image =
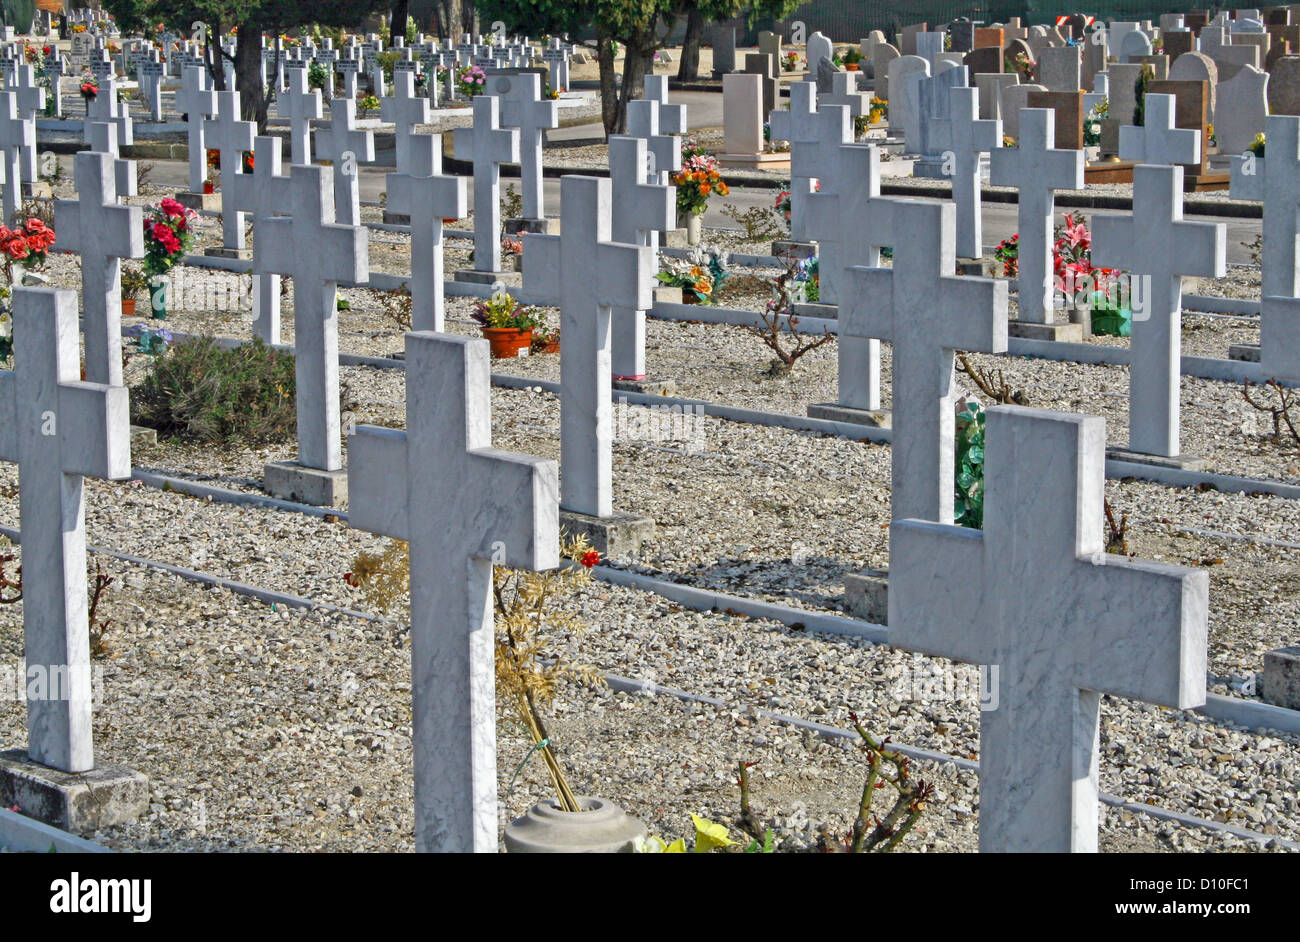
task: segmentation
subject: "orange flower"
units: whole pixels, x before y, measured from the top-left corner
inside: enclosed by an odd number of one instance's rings
[[[701,183],[699,186],[699,191],[701,196],[707,196],[711,191],[711,185],[708,183]]]

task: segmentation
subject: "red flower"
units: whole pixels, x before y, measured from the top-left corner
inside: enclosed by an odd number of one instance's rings
[[[184,218],[186,211],[184,206],[174,199],[168,198],[164,198],[160,205],[163,212],[168,216],[172,218]]]
[[[35,218],[30,218],[27,222],[26,227],[29,232],[40,232],[46,229],[46,227],[42,220]]]
[[[343,579],[349,586],[357,587],[361,584],[359,579],[355,577],[351,571],[343,575]]]
[[[600,560],[600,555],[598,551],[593,550],[589,550],[582,556],[580,561],[583,566],[589,569],[598,564]]]
[[[3,251],[12,258],[16,260],[21,260],[27,257],[29,253],[29,249],[25,240],[20,238],[7,240],[3,246]]]

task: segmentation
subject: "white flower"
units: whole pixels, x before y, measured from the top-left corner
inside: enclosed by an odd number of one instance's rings
[[[0,338],[10,338],[12,335],[12,319],[11,314],[7,313],[0,313]]]

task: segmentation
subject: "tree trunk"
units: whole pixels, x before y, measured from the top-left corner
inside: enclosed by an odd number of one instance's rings
[[[208,29],[204,36],[205,41],[204,56],[213,88],[217,91],[226,91],[225,72],[222,64],[221,43],[222,28],[220,22],[215,19],[207,24]]]
[[[602,119],[607,135],[619,133],[619,107],[616,75],[615,71],[613,41],[607,34],[598,31],[597,46],[597,57],[599,69]]]
[[[389,32],[389,45],[392,46],[395,37],[405,38],[410,6],[409,0],[395,0],[391,8],[391,16]]]
[[[256,121],[259,134],[266,132],[269,100],[261,73],[261,53],[260,42],[237,42],[234,61],[236,84],[240,93],[241,117],[245,120]],[[244,23],[240,34],[249,37],[260,37],[262,29],[257,23]]]
[[[687,14],[686,28],[677,75],[678,81],[691,82],[698,80],[699,72],[700,48],[705,24],[703,15],[697,5],[692,5]]]
[[[626,133],[627,103],[633,99],[644,95],[644,77],[651,73],[656,45],[655,29],[653,23],[646,29],[638,32],[627,44],[621,86],[618,91],[618,98],[615,117],[617,130],[610,133]]]

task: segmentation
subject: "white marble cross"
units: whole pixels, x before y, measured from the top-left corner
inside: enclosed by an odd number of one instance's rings
[[[188,66],[183,69],[182,87],[176,94],[176,105],[186,116],[189,168],[189,190],[193,193],[201,193],[207,175],[206,164],[206,148],[204,132],[206,119],[217,112],[216,92],[209,87],[206,70],[196,66]]]
[[[332,167],[294,164],[291,168],[285,202],[267,198],[265,212],[288,214],[260,220],[254,255],[254,271],[258,274],[279,274],[293,277],[295,326],[298,462],[305,467],[329,471],[342,469],[339,408],[337,311],[337,282],[365,283],[369,276],[367,229],[334,224]]]
[[[981,154],[1000,150],[1002,140],[1002,124],[1000,119],[979,119],[979,93],[976,87],[955,87],[949,89],[953,152],[952,197],[957,209],[956,251],[959,257],[977,259],[983,256],[981,200],[980,196]]]
[[[1054,227],[1054,189],[1084,189],[1085,156],[1082,150],[1055,148],[1055,111],[1051,109],[1023,109],[1020,113],[1020,138],[1018,147],[994,149],[991,154],[991,183],[995,186],[1014,186],[1019,188],[1017,213],[1018,231],[1018,288],[1020,320],[1039,324],[1051,322],[1053,283],[1052,247]]]
[[[34,120],[42,114],[45,106],[45,89],[36,81],[34,68],[29,65],[19,65],[16,69],[14,88],[17,98],[18,112],[21,119],[33,121],[33,131],[30,142],[24,145],[21,157],[21,169],[24,182],[35,182],[38,178],[35,126]],[[57,76],[50,81],[57,82]]]
[[[852,118],[869,114],[871,93],[857,89],[862,72],[837,72],[832,75],[832,91],[818,94],[818,108],[835,105],[848,107]]]
[[[627,121],[628,135],[646,140],[652,163],[647,163],[645,176],[641,182],[662,184],[667,182],[667,174],[681,170],[681,132],[673,129],[685,127],[685,106],[665,106],[658,98],[629,101],[627,107]],[[648,244],[657,246],[657,234]],[[647,97],[651,87],[647,86]]]
[[[501,266],[500,176],[500,163],[519,163],[520,145],[518,128],[501,128],[499,120],[499,99],[480,95],[473,100],[473,126],[468,128],[458,128],[453,131],[454,156],[459,160],[471,160],[473,165],[474,269],[478,271],[498,272]]]
[[[496,853],[498,843],[493,578],[493,564],[538,570],[559,566],[558,471],[555,462],[494,449],[491,444],[490,387],[492,369],[484,340],[431,332],[406,333],[407,431],[361,425],[349,439],[349,526],[409,541],[416,851]]]
[[[256,122],[240,120],[240,94],[235,91],[216,92],[217,102],[216,117],[204,119],[204,136],[209,147],[218,150],[222,177],[227,182],[232,175],[242,172],[244,153],[252,150],[256,131]],[[223,246],[228,249],[243,249],[245,245],[244,220],[242,211],[222,212]]]
[[[889,633],[892,646],[989,666],[987,701],[981,704],[979,766],[979,845],[982,852],[1092,852],[1097,849],[1099,720],[1101,693],[1183,709],[1204,705],[1207,661],[1208,572],[1105,554],[1102,529],[1106,434],[1103,418],[997,405],[987,412],[984,531],[895,516],[890,539]]]
[[[123,386],[80,381],[76,292],[16,287],[13,293],[14,372],[0,372],[0,459],[19,464],[19,509],[24,577],[23,592],[24,654],[28,669],[44,669],[48,678],[67,676],[61,696],[27,700],[28,754],[37,763],[76,774],[94,769],[84,516],[83,475],[119,481],[131,475],[128,390]]]
[[[1007,282],[1003,280],[955,276],[955,208],[951,203],[908,199],[892,200],[893,269],[850,266],[840,311],[842,335],[888,340],[893,344],[891,519],[914,517],[948,524],[954,517],[954,350],[999,353],[1007,351]]]
[[[395,71],[393,78],[393,96],[381,98],[381,116],[383,121],[394,123],[395,129],[396,166],[398,173],[410,173],[407,164],[409,141],[416,132],[416,126],[430,123],[431,108],[428,98],[416,96],[414,83],[415,73],[410,71]]]
[[[393,211],[409,216],[411,223],[411,271],[412,327],[418,331],[440,331],[444,330],[443,245],[443,218],[461,219],[468,213],[468,189],[466,177],[442,175],[442,135],[416,135],[410,143],[409,162],[411,173],[386,175],[387,206]]]
[[[110,77],[100,81],[98,93],[88,104],[86,117],[83,121],[83,139],[88,141],[90,137],[90,127],[95,122],[108,122],[118,125],[118,144],[129,145],[134,143],[133,133],[134,123],[125,104],[118,101],[118,92],[116,80]]]
[[[644,79],[643,99],[656,105],[658,117],[658,125],[662,134],[683,135],[688,134],[687,113],[687,105],[674,105],[669,103],[669,83],[668,76],[646,75]],[[633,131],[631,125],[631,116],[629,112],[629,134],[636,136],[646,136]]]
[[[136,66],[138,85],[145,101],[148,105],[151,121],[162,122],[162,84],[164,65],[155,59],[145,59]]]
[[[56,250],[79,253],[85,323],[85,366],[87,380],[114,386],[122,385],[120,259],[145,257],[142,208],[119,205],[116,184],[115,158],[109,153],[80,152],[74,156],[74,179],[78,197],[77,201],[57,200],[54,205],[54,226],[58,239]]]
[[[1143,126],[1124,125],[1120,128],[1119,153],[1121,160],[1150,165],[1195,164],[1200,160],[1200,131],[1192,129],[1180,129],[1175,126],[1176,95],[1146,94]]]
[[[537,220],[544,219],[542,156],[545,130],[558,127],[558,102],[541,99],[540,76],[534,72],[509,75],[491,75],[487,77],[485,94],[498,98],[501,102],[499,111],[501,127],[519,129],[520,149],[522,218]]]
[[[676,221],[676,187],[646,182],[646,168],[651,158],[647,141],[640,137],[613,135],[608,140],[612,200],[618,211],[612,214],[611,237],[614,242],[655,247],[649,235],[674,228]],[[613,312],[612,367],[614,379],[645,379],[645,311],[621,308]]]
[[[137,195],[138,182],[135,160],[121,158],[117,139],[118,125],[106,122],[93,122],[90,127],[89,149],[92,151],[111,154],[114,158],[116,193],[119,199]]]
[[[1285,115],[1268,115],[1266,124],[1267,158],[1257,158],[1252,153],[1238,159],[1231,172],[1230,194],[1233,199],[1261,201],[1263,213],[1261,258],[1262,276],[1262,296],[1295,297],[1300,294],[1300,244],[1297,225],[1300,218],[1300,117]]]
[[[254,171],[250,174],[244,173],[234,174],[226,181],[222,207],[227,211],[251,213],[254,221],[254,234],[258,233],[260,221],[273,215],[272,208],[288,206],[291,197],[290,178],[282,174],[282,153],[280,137],[258,136],[254,142]],[[255,273],[251,276],[253,281],[253,335],[269,345],[281,343],[280,322],[280,295],[281,275],[273,273]]]
[[[1183,221],[1183,167],[1140,165],[1134,169],[1133,213],[1128,216],[1096,214],[1093,218],[1093,265],[1119,269],[1140,277],[1129,290],[1133,304],[1130,368],[1130,451],[1172,458],[1180,454],[1181,296],[1183,275],[1223,277],[1226,271],[1226,225],[1221,223]]]
[[[610,180],[569,174],[561,179],[561,236],[526,235],[523,239],[523,277],[525,292],[561,308],[561,464],[563,468],[561,502],[563,509],[602,518],[612,515],[611,400],[611,316],[613,309],[647,310],[652,306],[654,252],[647,247],[616,243],[611,240],[612,194]]]
[[[790,85],[790,111],[774,110],[769,116],[771,140],[791,142],[791,238],[796,241],[809,241],[811,237],[805,216],[806,198],[814,191],[818,178],[829,178],[836,147],[853,140],[852,124],[847,107],[833,105],[819,110],[816,101],[816,85],[812,82],[797,82]]]
[[[894,199],[880,196],[879,152],[875,144],[843,144],[837,150],[836,191],[824,190],[810,195],[808,204],[809,224],[819,234],[819,263],[820,297],[830,303],[838,303],[842,311],[857,303],[854,297],[839,299],[839,287],[847,277],[846,268],[851,265],[880,266],[881,248],[894,242],[893,213]],[[842,331],[837,339],[838,361],[838,404],[871,412],[880,411],[880,340],[873,337],[852,336]]]
[[[1264,377],[1300,383],[1300,298],[1290,297],[1271,297],[1266,295],[1262,298],[1260,324],[1260,355],[1261,371]]]
[[[308,164],[312,162],[311,141],[311,121],[321,119],[323,114],[321,91],[308,87],[308,74],[306,69],[292,69],[287,74],[287,89],[278,95],[275,104],[277,116],[288,119],[291,148],[291,163],[296,164]]]
[[[22,154],[27,147],[35,148],[35,119],[25,120],[19,116],[16,92],[0,92],[0,161],[4,168],[4,181],[3,202],[4,222],[12,221],[22,205]]]
[[[330,127],[316,130],[316,151],[319,159],[332,161],[334,168],[336,220],[339,224],[361,225],[359,182],[359,164],[375,162],[374,132],[356,128],[356,101],[350,98],[336,98],[330,104],[331,118]]]

